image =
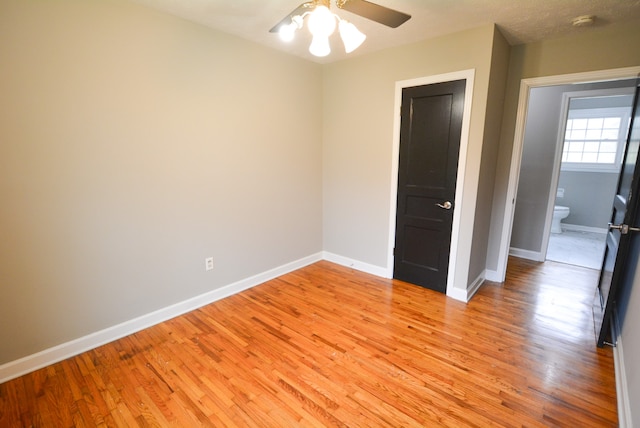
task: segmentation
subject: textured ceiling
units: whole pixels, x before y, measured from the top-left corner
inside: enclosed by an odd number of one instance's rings
[[[511,45],[538,41],[630,21],[637,21],[640,26],[640,0],[371,0],[381,5],[410,14],[412,18],[400,27],[392,29],[336,8],[332,0],[332,11],[355,24],[368,37],[363,45],[348,56],[353,56],[435,37],[495,22]],[[347,57],[336,34],[331,38],[332,53],[326,58],[316,58],[309,54],[308,47],[310,40],[306,28],[297,32],[295,41],[288,43],[281,42],[276,34],[267,31],[304,1],[300,0],[134,0],[137,2],[239,37],[281,50],[300,57],[321,63],[337,61]],[[572,19],[581,15],[597,15],[594,26],[576,28],[571,25]]]

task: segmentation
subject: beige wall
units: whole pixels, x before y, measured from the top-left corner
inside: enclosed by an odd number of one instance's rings
[[[393,111],[395,82],[475,68],[475,83],[470,128],[470,134],[463,200],[460,236],[464,237],[456,249],[460,261],[458,275],[466,282],[469,267],[479,175],[485,126],[484,122],[495,28],[489,25],[459,33],[328,65],[324,69],[324,123],[323,146],[324,218],[324,250],[379,267],[386,267],[389,247],[389,224],[396,221],[389,218],[391,189],[391,179],[393,158],[392,153],[394,116],[399,113]]]
[[[0,3],[0,298],[0,364],[22,357],[150,312],[321,251],[321,180],[322,82],[321,67],[125,1],[38,1],[6,0]],[[214,256],[215,270],[204,273],[204,258]]]
[[[475,222],[468,280],[469,284],[480,278],[485,278],[487,250],[490,237],[491,217],[494,186],[502,120],[504,99],[509,64],[510,48],[506,40],[499,31],[495,31],[491,56],[491,67],[486,109],[486,115],[479,178],[478,193],[476,207],[474,214]]]

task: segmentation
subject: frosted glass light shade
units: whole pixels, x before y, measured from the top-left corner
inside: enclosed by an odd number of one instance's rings
[[[284,25],[279,29],[278,33],[282,41],[288,42],[292,41],[294,37],[295,31],[297,28],[296,24],[292,22],[292,23],[285,25]]]
[[[294,39],[295,31],[302,28],[304,23],[304,19],[308,17],[307,24],[309,30],[312,36],[312,41],[309,47],[309,52],[315,56],[322,57],[329,55],[331,51],[329,39],[338,25],[340,36],[344,44],[346,53],[350,53],[359,47],[367,37],[361,32],[351,23],[342,19],[331,12],[327,6],[322,5],[318,5],[310,12],[306,12],[301,15],[291,16],[291,23],[281,26],[278,32],[281,39],[287,43]],[[312,2],[317,5],[316,1]]]
[[[327,37],[332,34],[336,26],[336,16],[325,6],[317,6],[308,18],[308,26],[309,30],[314,37],[319,36]]]
[[[331,51],[328,36],[314,36],[311,43],[309,47],[309,52],[315,56],[319,57],[323,57],[328,55]]]
[[[341,38],[344,44],[346,53],[350,53],[359,47],[366,39],[366,35],[361,32],[356,28],[354,24],[344,20],[341,20],[339,24],[339,30]]]
[[[299,15],[291,16],[291,21],[289,24],[281,26],[278,32],[280,37],[282,41],[288,42],[292,41],[294,37],[295,31],[303,27],[303,17]]]

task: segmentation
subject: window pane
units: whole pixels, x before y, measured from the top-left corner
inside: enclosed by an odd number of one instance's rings
[[[602,129],[604,120],[604,118],[590,118],[592,119],[588,119],[588,129]]]
[[[614,129],[618,129],[620,128],[620,124],[621,118],[619,117],[613,117],[609,118],[605,118],[604,121],[604,128]]]
[[[615,161],[615,153],[600,153],[598,157],[598,162],[600,163],[604,163],[613,164]]]
[[[574,140],[583,139],[585,138],[586,134],[586,130],[582,129],[583,130],[577,130],[575,129],[571,131],[571,134],[570,139]]]
[[[580,153],[568,153],[567,158],[567,162],[581,162],[582,156],[582,154]]]
[[[583,151],[584,147],[584,142],[580,141],[571,141],[569,145],[569,149],[568,151],[572,153],[580,153]]]
[[[618,142],[616,141],[603,141],[600,145],[600,150],[601,152],[612,153],[616,153],[617,151]]]
[[[602,133],[601,129],[588,129],[586,133],[586,139],[593,140],[597,140],[601,139],[601,133]]]
[[[573,122],[572,129],[586,129],[587,127],[588,119],[573,119]]]
[[[562,156],[562,162],[575,163],[609,165],[615,164],[619,145],[621,117],[575,117],[566,121],[565,138]],[[576,111],[575,115],[589,115],[590,111]]]
[[[600,143],[596,141],[588,141],[590,142],[585,142],[584,147],[584,151],[587,152],[597,153],[600,147]]]

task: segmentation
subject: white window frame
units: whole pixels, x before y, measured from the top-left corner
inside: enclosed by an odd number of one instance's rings
[[[621,125],[618,135],[616,156],[614,164],[577,162],[561,162],[561,171],[588,172],[608,172],[615,173],[619,171],[622,160],[626,138],[630,121],[631,107],[618,107],[570,110],[570,103],[572,99],[602,97],[606,96],[627,95],[622,93],[618,94],[614,93],[610,90],[604,90],[602,94],[598,93],[600,91],[590,91],[584,94],[578,93],[567,93],[563,94],[563,118],[559,132],[560,140],[560,145],[559,155],[561,160],[565,141],[567,121],[569,119],[621,117]]]

